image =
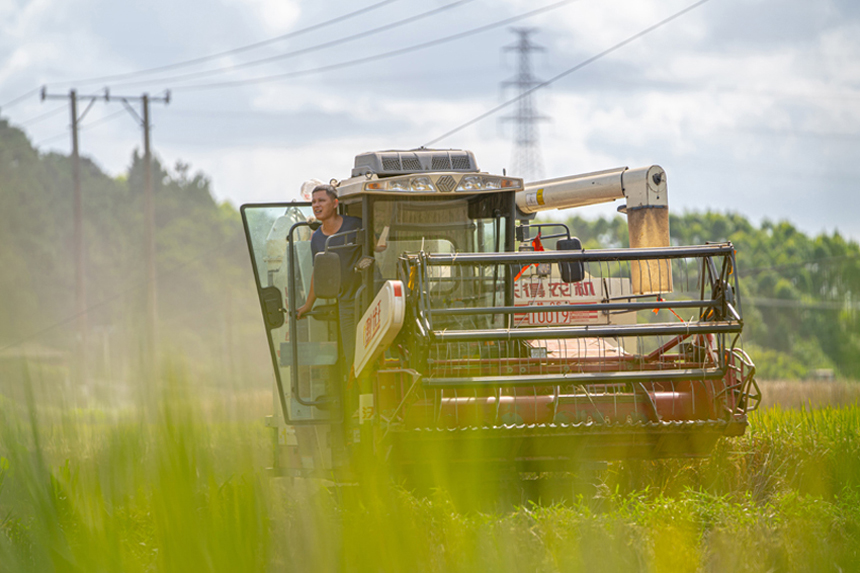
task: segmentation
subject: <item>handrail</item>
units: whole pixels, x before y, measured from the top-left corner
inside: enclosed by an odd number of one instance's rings
[[[428,265],[435,266],[482,264],[501,264],[582,261],[589,262],[656,259],[676,259],[696,257],[709,257],[734,253],[734,247],[730,242],[721,244],[656,248],[604,249],[575,251],[535,251],[492,253],[436,253],[423,255]]]
[[[565,305],[532,305],[516,306],[445,308],[431,308],[428,312],[438,316],[453,316],[479,314],[515,314],[526,313],[580,311],[603,310],[607,311],[618,310],[648,310],[674,308],[690,308],[715,307],[722,302],[716,299],[709,300],[669,301],[634,303],[581,303]]]
[[[741,333],[743,323],[731,321],[711,321],[696,323],[652,323],[646,324],[552,327],[468,330],[453,330],[431,331],[431,337],[434,342],[456,342],[494,340],[526,340],[558,338],[563,339],[602,337],[670,335],[725,333]]]

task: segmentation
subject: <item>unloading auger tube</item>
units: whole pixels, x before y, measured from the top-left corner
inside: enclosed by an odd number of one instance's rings
[[[670,246],[668,207],[667,178],[664,169],[656,164],[648,167],[630,169],[626,167],[528,183],[516,197],[517,207],[522,215],[531,216],[538,212],[556,209],[561,210],[626,199],[626,204],[618,209],[628,216],[629,241],[632,248],[665,247]],[[667,261],[650,260],[635,263],[632,272],[634,294],[672,293],[672,273]]]

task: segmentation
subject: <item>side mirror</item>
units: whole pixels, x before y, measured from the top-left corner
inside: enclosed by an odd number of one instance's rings
[[[266,325],[269,330],[279,328],[284,325],[285,321],[283,302],[280,289],[274,286],[261,288],[261,296],[265,313],[265,319]]]
[[[574,283],[582,281],[584,277],[584,266],[582,261],[574,261],[570,262],[559,262],[559,268],[562,279],[565,283]],[[556,247],[558,251],[567,251],[582,250],[582,246],[581,241],[575,237],[570,239],[563,239],[558,241]]]
[[[525,237],[526,235],[525,230],[525,226],[522,225],[518,225],[515,229],[515,237],[517,241],[521,242],[525,242]]]
[[[341,285],[341,269],[340,258],[338,254],[330,251],[318,253],[315,257],[313,275],[315,295],[320,298],[336,298],[339,293]]]

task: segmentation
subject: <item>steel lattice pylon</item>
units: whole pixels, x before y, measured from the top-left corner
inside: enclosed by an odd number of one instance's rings
[[[502,83],[503,89],[512,86],[517,88],[519,96],[516,113],[502,119],[515,122],[515,143],[512,158],[511,174],[527,181],[535,181],[543,178],[543,166],[538,141],[537,123],[548,118],[537,113],[530,91],[542,82],[532,75],[531,53],[535,51],[545,51],[544,47],[534,44],[529,36],[537,30],[533,28],[514,28],[511,30],[519,36],[517,43],[504,48],[505,51],[516,51],[518,55],[518,71],[515,77]]]

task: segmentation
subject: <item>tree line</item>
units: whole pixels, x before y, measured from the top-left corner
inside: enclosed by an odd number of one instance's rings
[[[786,221],[763,221],[758,227],[738,213],[707,213],[670,214],[670,237],[673,245],[703,244],[708,241],[731,241],[736,248],[738,272],[745,322],[744,345],[756,362],[759,376],[763,378],[808,378],[819,370],[831,370],[838,376],[860,380],[860,245],[837,232],[808,236]],[[575,215],[566,221],[571,231],[581,239],[585,248],[625,247],[629,245],[626,219],[620,216],[590,220]]]
[[[787,222],[765,221],[757,226],[738,213],[686,213],[670,215],[672,244],[701,244],[707,241],[732,241],[736,247],[745,317],[745,343],[764,378],[805,378],[816,369],[831,369],[839,376],[860,380],[860,246],[837,232],[810,237]],[[209,178],[180,162],[170,167],[154,161],[159,319],[161,345],[179,355],[207,379],[268,384],[271,368],[239,214],[234,205],[214,200]],[[75,306],[71,158],[57,153],[40,154],[21,131],[0,118],[0,365],[12,355],[58,353],[58,362],[75,347],[76,324],[72,317]],[[93,375],[108,378],[128,376],[141,368],[146,281],[143,235],[143,160],[135,153],[125,174],[111,178],[89,159],[82,159],[86,286]],[[623,247],[628,245],[626,219],[619,217],[590,220],[574,215],[566,222],[587,248]]]
[[[208,177],[179,162],[169,169],[157,160],[153,162],[158,289],[159,343],[166,357],[181,356],[184,366],[212,381],[232,379],[238,384],[262,376],[264,381],[270,368],[239,212],[230,204],[215,202]],[[73,248],[73,186],[71,157],[54,153],[40,154],[21,131],[0,118],[0,368],[23,356],[57,364],[57,375],[66,377],[78,334],[75,317],[75,260]],[[144,235],[144,161],[135,151],[126,174],[111,178],[89,159],[81,158],[81,173],[87,307],[89,374],[94,379],[130,379],[143,370],[146,279]]]

